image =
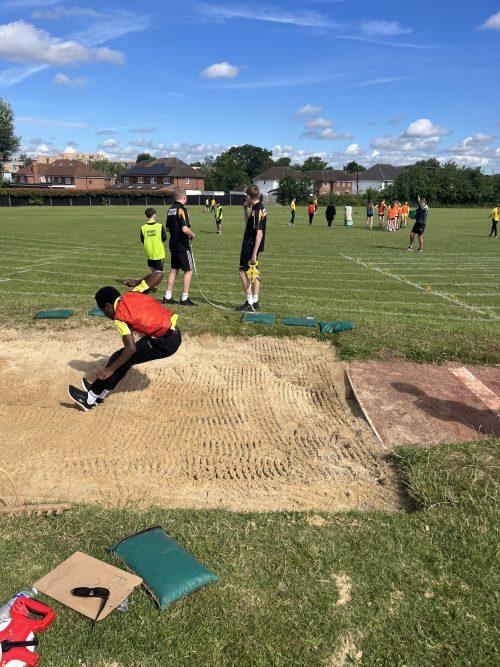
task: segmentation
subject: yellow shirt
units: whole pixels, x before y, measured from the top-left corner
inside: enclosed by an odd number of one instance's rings
[[[492,219],[497,222],[499,222],[500,220],[500,207],[495,207],[492,211],[491,216],[492,214]]]
[[[291,211],[295,211],[296,209],[296,204],[295,200],[292,200],[291,205],[290,203],[290,207]]]

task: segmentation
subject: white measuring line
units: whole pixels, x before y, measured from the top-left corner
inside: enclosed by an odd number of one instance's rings
[[[457,368],[449,368],[448,370],[468,388],[473,393],[493,412],[500,413],[500,397],[475,376],[465,367],[461,367]]]
[[[4,274],[0,274],[0,282],[11,280],[10,276],[18,275],[32,271],[38,267],[41,266],[53,263],[55,260],[62,259],[69,254],[74,254],[81,251],[80,247],[78,250],[69,251],[63,255],[59,255],[53,256],[49,259],[45,259],[38,262],[34,262],[33,264],[18,268],[17,270]]]
[[[361,265],[372,270],[422,291],[444,299],[464,309],[470,310],[479,314],[495,320],[499,318],[475,306],[464,303],[446,293],[434,290],[430,286],[427,288],[419,284],[392,273],[368,263],[340,253],[342,257],[350,261]]]

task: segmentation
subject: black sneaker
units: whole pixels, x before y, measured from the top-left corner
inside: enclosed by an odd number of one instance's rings
[[[194,306],[198,305],[196,304],[188,298],[184,300],[181,299],[179,302],[180,305],[185,306]]]
[[[172,298],[168,299],[165,296],[162,300],[162,303],[165,304],[177,304],[178,302]]]
[[[256,311],[260,310],[260,307],[259,302],[254,302],[252,306],[254,308],[252,309]]]
[[[242,305],[236,308],[236,311],[244,312],[248,312],[249,308],[251,310],[249,303],[246,300]]]
[[[69,384],[68,389],[68,394],[73,401],[82,409],[85,411],[91,410],[94,406],[89,404],[87,400],[88,393],[77,388]]]
[[[86,377],[82,378],[82,387],[83,385],[85,391],[89,392],[91,388],[92,384]],[[98,404],[102,404],[104,401],[104,399],[98,398],[96,400],[97,405]]]

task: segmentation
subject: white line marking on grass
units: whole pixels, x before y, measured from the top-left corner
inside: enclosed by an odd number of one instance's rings
[[[74,254],[80,252],[80,248],[72,251],[65,252],[65,255],[54,256],[49,259],[46,259],[34,262],[33,264],[20,267],[15,271],[9,272],[5,274],[0,274],[0,282],[12,279],[8,277],[22,274],[27,273],[34,270],[39,266],[50,264],[59,259],[64,259],[69,254]]]
[[[465,367],[461,367],[457,368],[449,368],[449,371],[456,377],[491,410],[496,413],[500,413],[500,397],[477,378]]]
[[[422,291],[446,300],[464,309],[472,311],[484,316],[489,317],[495,320],[499,318],[487,311],[472,305],[466,304],[455,297],[447,293],[434,290],[432,286],[428,285],[421,285],[396,274],[390,273],[390,272],[373,265],[373,262],[365,262],[359,259],[354,259],[353,257],[339,253],[342,257],[350,261],[361,265],[372,270]]]

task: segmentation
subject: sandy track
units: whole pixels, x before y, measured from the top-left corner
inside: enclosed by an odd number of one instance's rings
[[[120,343],[111,331],[89,330],[19,336],[4,334],[0,349],[0,382],[3,400],[0,412],[0,427],[4,436],[0,464],[14,474],[27,500],[65,500],[177,507],[224,507],[236,510],[383,508],[394,509],[400,506],[395,476],[367,425],[345,400],[341,365],[335,362],[331,346],[308,339],[274,339],[266,336],[252,339],[186,338],[178,353],[171,359],[139,366],[133,370],[105,404],[86,414],[71,405],[65,390],[70,381],[79,387],[83,373],[92,374]],[[0,479],[0,493],[8,488]]]

